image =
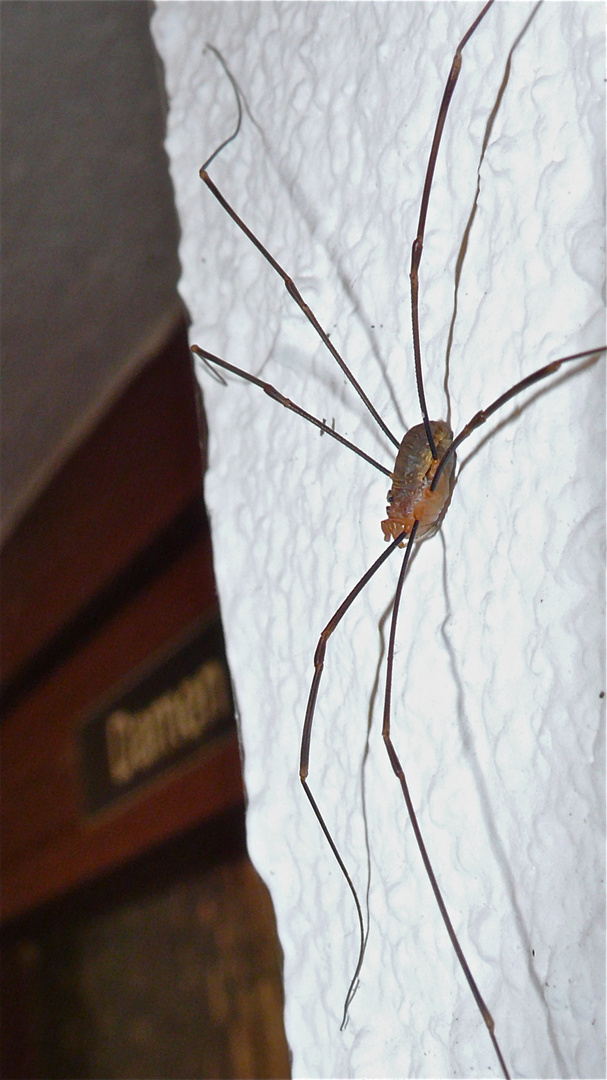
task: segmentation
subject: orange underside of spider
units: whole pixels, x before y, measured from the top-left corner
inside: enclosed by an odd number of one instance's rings
[[[441,460],[453,439],[452,431],[444,421],[430,421],[438,457],[433,459],[423,424],[412,427],[403,438],[396,459],[392,486],[388,494],[387,519],[380,523],[386,541],[393,540],[403,533],[409,536],[415,522],[419,522],[417,536],[418,540],[433,534],[438,528],[448,504],[452,491],[455,463],[455,454],[450,458],[440,476],[435,490],[431,490],[431,484]]]

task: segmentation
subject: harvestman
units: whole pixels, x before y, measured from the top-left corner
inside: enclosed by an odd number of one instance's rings
[[[316,656],[316,671],[308,705],[302,742],[300,775],[309,799],[352,890],[360,920],[361,944],[358,963],[346,1002],[346,1010],[356,985],[364,950],[364,926],[359,902],[350,878],[308,785],[308,752],[326,642],[345,612],[372,575],[397,547],[406,544],[397,590],[389,648],[386,701],[384,709],[384,736],[393,768],[399,777],[411,819],[439,907],[442,901],[417,825],[414,809],[410,802],[406,781],[389,736],[391,678],[396,620],[405,573],[415,541],[425,532],[429,535],[438,527],[450,496],[456,448],[491,415],[527,387],[557,372],[561,366],[599,351],[595,349],[562,358],[540,368],[516,384],[474,416],[451,444],[449,434],[445,442],[437,445],[438,435],[434,422],[429,421],[424,398],[417,312],[417,270],[421,258],[425,221],[440,136],[459,69],[461,51],[490,5],[486,6],[460,43],[440,113],[421,206],[418,236],[413,248],[411,279],[416,373],[423,423],[410,431],[405,439],[417,439],[420,454],[425,454],[424,472],[431,471],[425,490],[414,502],[410,510],[399,516],[393,491],[389,504],[387,521],[383,524],[385,536],[391,543],[351,592],[323,632]],[[202,178],[221,204],[283,278],[288,290],[310,320],[353,384],[353,377],[305,305],[293,283],[235,213],[209,178],[206,170],[218,149],[201,170]],[[328,435],[346,444],[369,461],[369,457],[340,437],[325,421],[314,418],[284,398],[274,387],[195,345],[193,350],[209,364],[217,365],[260,386],[274,399],[308,419]],[[492,1040],[505,1075],[507,1069],[493,1030],[493,1023],[451,927],[446,911],[442,908],[444,921]],[[419,509],[432,504],[442,484],[445,488],[431,511]],[[389,475],[391,470],[372,460],[377,468]],[[371,407],[372,414],[386,431],[384,424]],[[398,441],[390,434],[391,441],[398,445]]]

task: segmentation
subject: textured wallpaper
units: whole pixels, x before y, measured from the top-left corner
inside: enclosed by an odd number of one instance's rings
[[[513,1076],[604,1076],[602,701],[603,419],[604,361],[570,366],[507,406],[461,448],[453,500],[439,535],[419,545],[406,582],[399,622],[393,694],[393,732],[431,859],[462,947],[493,1017],[507,1064]],[[499,1076],[495,1051],[440,920],[380,733],[389,613],[402,554],[393,553],[329,640],[313,733],[309,782],[371,920],[365,959],[345,1031],[339,1031],[345,995],[356,964],[359,934],[352,899],[297,778],[299,743],[318,633],[384,545],[380,527],[389,481],[385,475],[235,376],[221,385],[199,366],[210,431],[206,496],[212,523],[217,580],[244,744],[249,850],[273,897],[285,959],[286,1023],[295,1077]],[[205,41],[221,49],[255,117],[209,169],[213,180],[289,273],[398,440],[419,417],[412,361],[408,269],[432,130],[454,49],[481,6],[475,4],[173,3],[158,5],[153,23],[171,101],[167,143],[181,224],[182,295],[192,315],[192,341],[262,378],[392,469],[394,450],[270,268],[197,177],[200,164],[233,129],[236,102],[229,81]],[[547,361],[602,343],[604,100],[604,33],[602,4],[544,4],[527,26],[532,4],[496,4],[466,49],[432,191],[420,278],[423,371],[431,417],[449,418],[455,430],[512,384]],[[484,153],[483,141],[512,49],[512,64]],[[475,201],[479,168],[480,188],[461,271],[455,269]]]

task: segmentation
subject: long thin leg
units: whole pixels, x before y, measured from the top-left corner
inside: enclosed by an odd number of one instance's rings
[[[282,279],[287,290],[326,346],[378,425],[394,445],[398,447],[399,443],[369,399],[345,362],[316,318],[310,307],[306,304],[292,279],[257,237],[242,220],[210,178],[204,168],[200,170],[201,178],[220,204],[241,230],[258,249],[266,260]]]
[[[273,268],[282,278],[288,291],[311,323],[380,427],[395,446],[399,446],[398,440],[389,429],[364,392],[308,306],[304,302],[292,280],[255,235],[245,224],[208,176],[207,169],[224,148],[236,138],[240,130],[242,119],[242,101],[252,121],[258,126],[251,113],[243,93],[220,52],[214,46],[207,43],[206,47],[213,52],[221,64],[233,88],[237,103],[237,119],[235,129],[232,134],[221,143],[204,163],[199,172],[201,178],[218,201],[238,226],[258,249]],[[240,374],[246,377],[245,372],[235,369]]]
[[[419,321],[419,280],[418,273],[422,255],[427,213],[438,152],[451,99],[460,74],[463,49],[492,5],[494,0],[489,0],[460,42],[455,52],[439,111],[425,177],[416,237],[412,246],[410,271],[412,320],[415,372],[419,400],[427,439],[434,459],[438,456],[430,425],[423,383]]]
[[[428,854],[410,794],[405,774],[391,738],[390,729],[391,699],[396,630],[402,592],[407,568],[409,546],[401,567],[396,591],[390,631],[387,659],[382,735],[393,770],[400,783],[409,817],[426,872],[444,924],[473,996],[487,1028],[506,1080],[509,1080],[509,1073],[495,1034],[493,1019],[473,976],[457,936],[449,915]],[[411,535],[412,539],[417,527],[417,522]]]
[[[260,387],[270,397],[286,408],[300,416],[333,438],[365,460],[375,468],[390,478],[392,474],[390,470],[382,465],[323,421],[319,420],[301,407],[284,396],[273,386],[250,373],[233,365],[196,345],[192,345],[191,350],[205,362],[211,371],[219,378],[211,365],[216,365]]]
[[[300,755],[300,777],[302,785],[323,832],[352,894],[356,908],[359,925],[360,942],[357,964],[345,1000],[341,1029],[345,1026],[350,1003],[356,991],[359,973],[363,962],[366,942],[364,921],[359,898],[351,877],[307,782],[309,767],[310,742],[318,692],[322,675],[327,642],[352,604],[379,568],[396,549],[403,540],[404,534],[400,534],[384,551],[360,579],[347,596],[322,631],[315,651],[314,662],[315,671],[309,693],[302,735]],[[417,530],[416,522],[409,538],[403,561],[405,566],[408,562]]]
[[[607,346],[603,345],[567,356],[551,362],[528,375],[502,394],[487,407],[478,411],[455,438],[441,460],[430,488],[434,490],[447,461],[457,450],[461,443],[466,439],[492,415],[520,393],[537,382],[557,372],[563,364],[569,363],[587,357],[598,356],[607,350]]]

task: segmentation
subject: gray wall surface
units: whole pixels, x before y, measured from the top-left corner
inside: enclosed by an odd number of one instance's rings
[[[1,5],[2,197],[2,529],[5,534],[132,369],[166,332],[176,314],[178,229],[163,143],[164,131],[162,71],[149,34],[150,6],[142,2],[6,2]]]

